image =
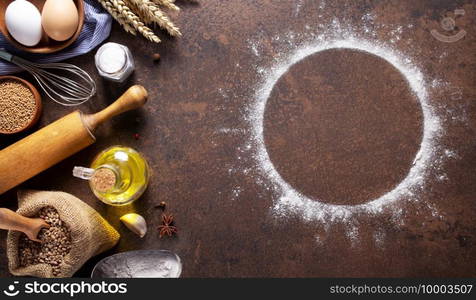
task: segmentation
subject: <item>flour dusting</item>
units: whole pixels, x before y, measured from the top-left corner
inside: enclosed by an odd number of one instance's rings
[[[381,230],[376,230],[373,234],[373,238],[376,245],[376,246],[381,247],[384,245],[385,241],[385,232]]]
[[[294,16],[297,17],[298,17],[300,12],[303,5],[303,0],[299,0],[295,2],[297,3],[295,5]]]
[[[355,246],[356,244],[359,240],[359,230],[357,226],[353,224],[350,224],[348,230],[346,231],[346,235],[352,246]]]
[[[258,168],[277,193],[277,197],[272,208],[276,216],[299,215],[304,221],[315,221],[323,223],[342,222],[348,221],[354,216],[360,214],[378,214],[385,210],[393,210],[396,216],[402,212],[395,205],[399,200],[418,201],[418,194],[423,188],[427,180],[433,176],[446,176],[442,174],[435,174],[433,166],[436,157],[446,156],[443,150],[439,148],[437,141],[443,130],[440,118],[436,113],[429,100],[428,88],[438,81],[434,81],[429,84],[420,70],[412,60],[390,46],[376,40],[356,34],[352,29],[343,26],[335,19],[330,30],[318,34],[314,34],[300,42],[293,41],[295,34],[291,38],[287,36],[288,40],[281,54],[276,56],[272,66],[257,66],[256,69],[260,82],[256,85],[254,99],[248,110],[247,119],[251,132],[250,139],[254,148],[254,157]],[[378,56],[394,66],[406,80],[413,93],[417,96],[421,105],[424,122],[423,126],[424,130],[420,148],[406,178],[396,186],[393,190],[382,196],[360,205],[335,205],[326,203],[318,199],[307,197],[295,189],[282,178],[271,161],[267,151],[263,136],[265,107],[270,94],[278,80],[294,65],[309,56],[322,51],[343,48],[361,51]],[[400,25],[391,31],[395,41],[399,40],[398,36],[403,32],[404,28]],[[358,235],[358,229],[350,227],[349,231],[350,237]],[[373,16],[364,14],[363,19],[373,20]],[[259,49],[258,45],[252,43],[251,49]],[[272,39],[278,41],[284,37]]]
[[[367,13],[362,16],[359,26],[353,27],[334,19],[327,24],[305,24],[301,29],[270,37],[259,36],[254,40],[248,40],[248,47],[252,55],[252,69],[256,74],[256,83],[242,83],[243,95],[233,95],[237,100],[250,99],[243,111],[246,127],[218,128],[216,133],[234,136],[242,136],[245,141],[236,151],[236,164],[228,173],[234,176],[239,172],[253,179],[263,192],[255,197],[274,197],[271,209],[272,215],[278,218],[298,217],[307,222],[314,222],[318,227],[327,229],[335,223],[344,224],[345,236],[353,247],[359,239],[359,230],[357,218],[361,216],[376,216],[385,213],[389,215],[389,220],[396,226],[405,226],[405,216],[407,208],[416,203],[427,210],[434,218],[442,218],[436,207],[424,201],[423,193],[431,180],[442,183],[449,180],[444,167],[445,161],[460,158],[455,150],[443,146],[440,142],[445,133],[447,122],[464,122],[466,117],[463,104],[456,101],[460,98],[458,90],[453,92],[455,100],[452,107],[438,107],[438,99],[434,99],[435,95],[441,95],[441,90],[449,88],[450,84],[438,78],[426,78],[414,59],[398,50],[403,44],[406,50],[415,42],[405,37],[414,25],[377,25],[373,13]],[[311,55],[325,50],[342,48],[365,52],[379,57],[395,67],[406,80],[411,90],[418,99],[423,113],[423,134],[419,150],[407,175],[394,189],[383,195],[366,203],[357,205],[335,205],[302,194],[282,178],[271,161],[264,140],[264,115],[268,99],[276,83],[292,66]],[[376,246],[383,247],[385,240],[385,232],[377,228],[372,237]],[[236,199],[245,192],[239,184],[231,190],[231,199]],[[386,26],[386,42],[381,42],[382,36],[377,36],[378,30]],[[326,239],[316,232],[315,240],[317,245],[322,245]],[[324,14],[326,2],[320,1],[319,8]],[[301,8],[299,0],[295,7],[298,12]]]

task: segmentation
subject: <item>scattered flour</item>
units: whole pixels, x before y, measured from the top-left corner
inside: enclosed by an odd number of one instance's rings
[[[440,181],[446,181],[448,180],[448,176],[446,174],[443,174],[439,175],[437,179]]]
[[[366,25],[370,23],[373,23],[375,19],[375,17],[373,13],[369,12],[365,14],[364,14],[361,19],[362,19],[362,20]]]
[[[359,239],[359,230],[357,226],[353,224],[351,224],[346,232],[346,235],[352,246],[354,246],[358,243]]]
[[[241,134],[246,133],[246,130],[238,128],[221,128],[217,130],[217,133],[230,134]]]
[[[323,0],[321,0],[319,4],[319,7],[317,7],[321,10],[325,9],[326,5],[326,2]]]
[[[324,243],[324,242],[321,236],[320,235],[316,235],[315,238],[315,243],[319,246],[323,245]]]
[[[438,88],[443,86],[447,84],[447,83],[443,81],[440,79],[433,79],[430,84],[432,88]]]
[[[456,152],[452,150],[446,149],[444,152],[447,157],[450,158],[458,158],[458,156]]]
[[[269,180],[281,189],[281,194],[274,207],[277,214],[298,213],[306,220],[330,221],[347,219],[357,212],[365,211],[369,213],[378,213],[387,205],[405,196],[425,179],[428,164],[430,164],[434,156],[435,140],[441,130],[440,120],[428,102],[428,94],[423,74],[407,58],[382,44],[361,39],[350,34],[342,39],[328,39],[323,36],[318,38],[306,45],[299,47],[290,53],[288,57],[269,69],[265,74],[261,83],[257,87],[255,101],[250,110],[249,121],[253,133],[252,138],[256,146],[256,158],[258,165]],[[413,166],[404,180],[393,190],[377,199],[364,204],[351,206],[347,205],[332,205],[304,196],[287,183],[276,170],[269,157],[263,138],[263,118],[267,101],[274,86],[281,76],[293,65],[312,54],[333,48],[344,48],[362,51],[381,57],[398,69],[407,80],[412,90],[417,96],[421,104],[424,118],[424,131],[421,145]]]
[[[228,99],[229,97],[226,91],[222,88],[218,88],[218,92],[224,99]]]
[[[374,241],[376,245],[376,246],[381,247],[384,245],[385,241],[385,232],[381,230],[378,229],[374,232],[373,237]]]
[[[403,26],[398,26],[398,27],[390,31],[390,43],[395,43],[397,42],[401,39],[401,35],[403,31]]]
[[[300,12],[303,5],[303,0],[300,0],[296,1],[296,3],[294,12],[294,16],[297,17],[298,17]]]
[[[242,189],[240,186],[235,187],[232,191],[232,200],[234,200],[238,199],[238,198],[243,190]]]
[[[253,54],[256,56],[260,56],[260,51],[258,49],[258,44],[254,43],[251,43],[250,46],[251,49]]]

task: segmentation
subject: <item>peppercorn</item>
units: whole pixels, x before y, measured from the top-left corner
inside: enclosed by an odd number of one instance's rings
[[[157,206],[156,204],[156,208],[161,208],[159,209],[165,210],[166,206],[167,205],[165,201],[160,202]]]
[[[152,57],[154,62],[158,62],[160,60],[161,56],[159,53],[154,53]]]

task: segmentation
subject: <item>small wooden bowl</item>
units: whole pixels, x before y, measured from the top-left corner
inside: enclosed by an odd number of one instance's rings
[[[65,41],[56,41],[48,37],[44,31],[41,41],[36,46],[28,47],[21,44],[16,41],[10,34],[7,29],[5,21],[5,13],[6,9],[10,3],[15,0],[0,0],[0,30],[7,40],[18,49],[28,52],[33,53],[41,53],[43,54],[56,52],[61,50],[67,47],[77,40],[82,29],[84,22],[84,4],[83,0],[73,0],[78,10],[79,18],[79,24],[77,30],[73,36],[69,39]],[[41,12],[43,7],[46,0],[28,0],[38,8]]]
[[[7,80],[16,81],[28,87],[33,94],[35,99],[36,109],[33,117],[32,120],[23,127],[11,132],[5,132],[0,130],[0,134],[4,134],[6,135],[18,133],[28,129],[35,125],[38,121],[40,117],[42,110],[42,104],[41,97],[38,91],[32,84],[25,80],[15,76],[0,76],[0,82],[6,81]]]

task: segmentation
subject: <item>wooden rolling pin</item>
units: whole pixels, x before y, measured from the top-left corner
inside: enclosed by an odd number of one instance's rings
[[[35,241],[40,242],[37,237],[39,232],[42,228],[48,228],[49,226],[43,219],[39,218],[28,218],[20,215],[8,209],[4,208],[0,208],[0,229],[11,230],[19,231],[25,233],[29,239]]]
[[[128,89],[123,95],[107,108],[95,114],[87,115],[77,111],[70,114],[41,129],[12,145],[0,151],[0,194],[1,194],[38,174],[95,142],[94,131],[98,126],[112,117],[121,113],[143,106],[147,100],[147,92],[143,86],[135,85]]]

